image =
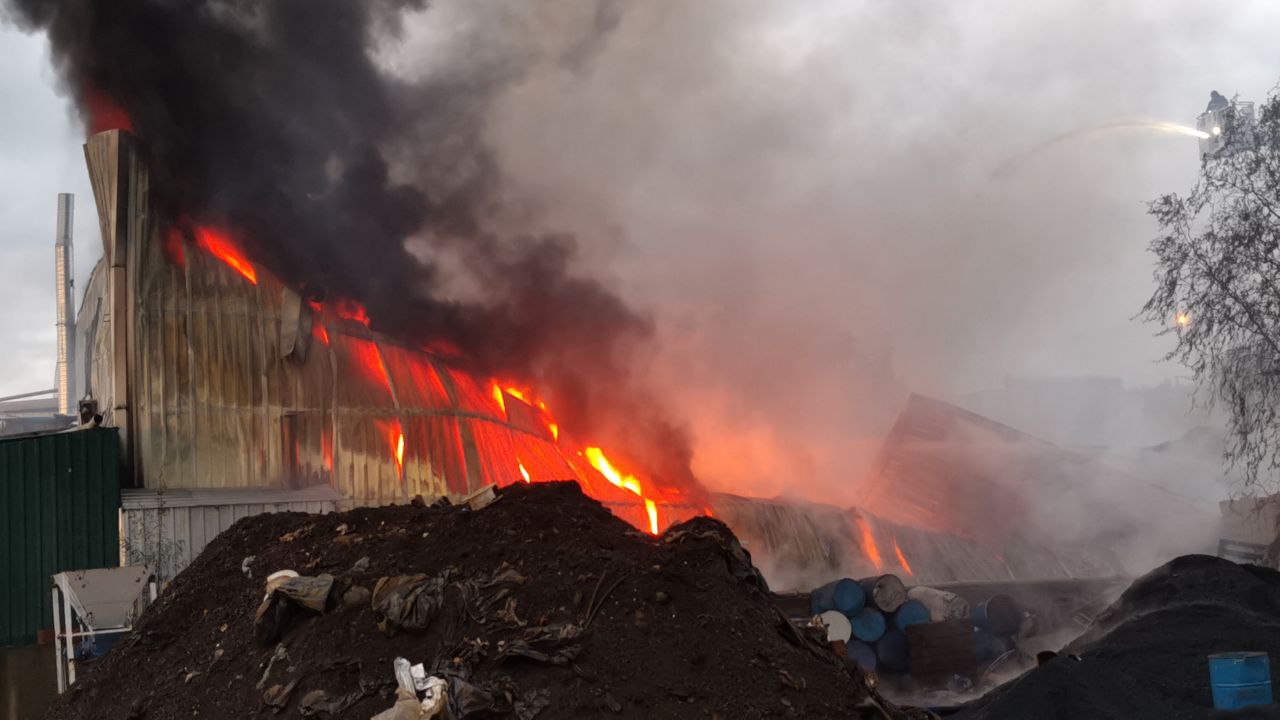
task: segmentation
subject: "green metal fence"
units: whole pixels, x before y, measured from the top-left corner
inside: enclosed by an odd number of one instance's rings
[[[60,571],[117,566],[119,561],[118,516],[120,504],[120,465],[118,432],[113,428],[95,428],[86,430],[0,439],[0,647],[34,643],[38,630],[51,627],[50,576]]]

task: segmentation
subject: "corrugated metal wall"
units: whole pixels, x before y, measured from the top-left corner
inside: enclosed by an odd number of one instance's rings
[[[119,557],[118,514],[120,497],[119,442],[117,432],[110,427],[0,440],[0,646],[34,643],[37,630],[51,627],[50,575],[66,570],[117,566]]]
[[[356,504],[404,502],[416,495],[460,495],[490,482],[518,482],[521,463],[535,480],[580,478],[585,471],[577,458],[562,452],[545,426],[530,426],[495,398],[491,387],[447,365],[439,356],[392,340],[328,306],[312,306],[261,267],[252,266],[252,279],[219,260],[191,229],[164,227],[152,214],[145,195],[151,183],[134,140],[116,130],[91,137],[85,151],[111,269],[95,287],[102,297],[84,299],[96,311],[90,385],[109,423],[122,427],[132,477],[145,488],[269,488],[285,490],[325,483]],[[403,461],[396,458],[400,435],[404,437]]]
[[[1051,544],[1015,534],[1001,545],[986,545],[967,538],[896,524],[862,510],[716,494],[711,497],[715,516],[730,525],[779,589],[807,589],[841,577],[865,577],[882,573],[895,573],[910,583],[927,584],[984,581],[1035,581],[1125,576],[1126,570],[1114,553],[1105,548]]]
[[[293,512],[327,513],[338,509],[339,493],[327,485],[297,491],[255,490],[173,490],[160,492],[149,490],[125,490],[121,496],[124,534],[123,551],[126,564],[145,563],[152,567],[161,581],[173,579],[220,533],[241,518],[266,512]]]

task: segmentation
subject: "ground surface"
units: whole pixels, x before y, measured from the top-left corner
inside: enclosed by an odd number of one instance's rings
[[[1207,662],[1208,654],[1232,651],[1270,651],[1273,687],[1280,688],[1280,572],[1206,556],[1184,556],[1166,564],[1135,582],[1099,619],[1095,627],[1066,648],[1063,655],[992,692],[953,717],[962,720],[1078,719],[1105,720],[1172,720],[1213,717]],[[1280,717],[1274,712],[1246,717]],[[1079,655],[1079,661],[1065,656],[1065,652]]]
[[[864,678],[817,641],[793,630],[768,601],[759,578],[725,526],[706,517],[672,529],[659,539],[638,533],[570,484],[516,485],[501,492],[498,502],[480,511],[416,506],[364,509],[331,515],[271,514],[241,520],[214,541],[143,616],[135,633],[83,675],[72,693],[49,713],[50,720],[212,718],[370,717],[393,703],[395,656],[423,663],[476,691],[465,717],[576,718],[838,718],[887,717],[869,708]],[[384,634],[368,601],[297,619],[277,646],[254,642],[254,619],[267,573],[283,569],[337,577],[335,597],[349,584],[372,589],[380,576],[451,573],[439,615],[424,631]],[[562,640],[564,627],[584,628],[578,637]],[[240,569],[250,555],[250,577]]]

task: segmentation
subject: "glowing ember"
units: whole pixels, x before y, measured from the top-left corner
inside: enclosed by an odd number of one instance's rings
[[[348,343],[358,364],[368,377],[377,381],[390,391],[391,384],[381,352],[376,343],[366,340],[355,338],[351,338]]]
[[[253,284],[257,284],[257,278],[256,271],[251,263],[231,239],[229,235],[223,230],[206,226],[201,226],[194,229],[195,240],[198,245],[239,273]]]
[[[523,464],[517,461],[518,467],[520,473],[523,478],[524,482],[528,483],[532,482],[531,481],[530,475],[526,469]]]
[[[1185,311],[1183,312],[1178,312],[1175,317],[1175,324],[1180,328],[1185,328],[1191,324],[1191,316]]]
[[[558,425],[554,422],[548,422],[547,426],[554,440],[559,440],[559,429]]]
[[[656,505],[652,500],[646,498],[644,502],[649,521],[650,531],[652,534],[657,535],[659,531],[658,516]]]
[[[403,468],[403,464],[405,445],[405,439],[403,433],[399,433],[396,446],[396,455],[397,465],[401,468]]]
[[[858,515],[857,522],[859,528],[860,542],[863,551],[874,566],[876,570],[882,569],[883,564],[880,553],[876,544],[874,536],[869,524],[863,516]]]
[[[332,303],[333,310],[338,317],[360,323],[367,327],[370,325],[371,320],[364,306],[359,303],[349,300],[343,298],[339,298]]]
[[[317,321],[313,326],[313,336],[327,347],[330,343],[329,335],[325,327]]]
[[[333,441],[331,432],[326,430],[321,433],[321,442],[322,456],[325,469],[331,471],[333,468]]]
[[[904,555],[897,542],[896,537],[893,537],[893,546],[896,557],[902,569],[910,576],[914,575],[910,565]]]
[[[165,239],[164,248],[165,254],[170,261],[179,268],[185,267],[185,255],[183,247],[182,231],[175,227],[171,227]]]

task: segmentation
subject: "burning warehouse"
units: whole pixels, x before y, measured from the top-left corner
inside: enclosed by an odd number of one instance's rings
[[[706,510],[705,498],[673,488],[661,489],[615,467],[603,449],[573,442],[534,391],[470,374],[440,351],[404,343],[371,329],[367,312],[354,300],[305,297],[248,258],[232,236],[219,228],[164,224],[147,200],[154,187],[137,137],[114,129],[92,136],[85,147],[104,240],[103,258],[93,271],[78,322],[83,340],[86,396],[108,426],[120,428],[126,463],[136,491],[126,493],[126,534],[142,557],[158,558],[160,544],[177,542],[185,548],[172,562],[185,564],[211,537],[245,512],[244,506],[301,507],[320,501],[339,507],[404,503],[417,496],[461,498],[487,485],[573,479],[629,522],[652,533]],[[186,516],[217,518],[195,536],[167,537],[175,521],[156,513],[161,493]]]
[[[1200,554],[1229,539],[1239,558],[1264,559],[1269,531],[1248,525],[1221,532],[1203,497],[1150,466],[1111,464],[1152,455],[1150,442],[1120,442],[1118,417],[1090,443],[989,406],[982,414],[908,390],[923,386],[954,399],[1006,372],[1122,372],[1083,352],[1057,368],[1065,335],[1125,344],[1092,298],[1047,324],[1035,296],[1060,286],[1081,238],[1118,235],[1056,218],[1112,218],[1092,205],[1120,197],[1109,171],[1066,184],[1061,148],[1158,130],[1165,141],[1200,138],[1203,168],[1267,146],[1235,137],[1273,127],[1280,108],[1259,112],[1217,94],[1196,127],[1088,116],[1106,103],[1053,104],[1009,85],[1044,82],[1008,57],[1028,35],[1000,35],[982,83],[947,96],[976,67],[896,47],[967,15],[901,12],[863,30],[819,6],[599,2],[534,4],[462,0],[115,0],[0,0],[0,14],[43,36],[84,153],[102,250],[75,312],[69,195],[58,213],[57,390],[0,399],[0,425],[38,432],[0,439],[0,581],[0,640],[52,643],[62,695],[48,719],[288,716],[385,720],[603,717],[876,718],[1072,716],[1077,695],[1123,720],[1207,705],[1212,652],[1256,663],[1253,643],[1280,643],[1277,576]],[[1147,310],[1183,345],[1216,325],[1202,298],[1156,296]],[[919,87],[948,112],[926,139]],[[824,63],[889,36],[896,45]],[[849,73],[892,56],[891,72]],[[1025,122],[1036,111],[1064,128]],[[1123,394],[1129,375],[1099,391]],[[1079,402],[1096,419],[1109,406]]]

